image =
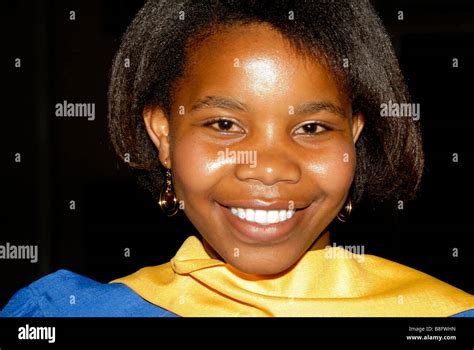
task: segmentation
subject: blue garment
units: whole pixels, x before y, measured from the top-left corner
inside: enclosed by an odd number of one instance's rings
[[[143,299],[127,286],[118,283],[108,284],[100,283],[66,270],[58,270],[57,272],[47,275],[28,286],[16,292],[0,313],[0,317],[177,317],[177,315],[150,303]]]
[[[474,309],[470,309],[454,315],[450,317],[474,317]]]
[[[15,294],[0,313],[0,317],[178,317],[177,315],[150,303],[145,300],[128,287],[120,283],[106,284],[100,283],[66,270],[60,270],[38,280],[27,287],[20,290]],[[451,316],[454,317],[474,317],[474,308]]]

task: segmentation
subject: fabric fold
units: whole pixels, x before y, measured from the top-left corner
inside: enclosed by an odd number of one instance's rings
[[[197,237],[191,236],[184,243],[170,262],[157,266],[144,268],[128,276],[112,281],[125,284],[146,300],[160,307],[182,316],[258,316],[308,317],[367,316],[447,317],[474,307],[473,296],[428,275],[397,263],[374,256],[353,254],[339,247],[328,247],[322,250],[309,251],[290,269],[280,274],[269,276],[246,275],[228,264],[210,257]]]

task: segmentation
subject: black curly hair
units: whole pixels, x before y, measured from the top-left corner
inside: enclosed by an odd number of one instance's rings
[[[356,145],[357,159],[356,172],[350,195],[355,204],[364,198],[372,202],[383,202],[387,200],[407,200],[414,197],[419,187],[423,171],[424,159],[419,124],[410,118],[385,118],[380,116],[381,104],[390,102],[409,103],[408,92],[389,38],[380,20],[368,0],[304,0],[300,1],[256,0],[216,0],[210,1],[182,0],[148,0],[138,13],[124,35],[119,49],[114,60],[108,98],[109,102],[109,130],[112,142],[118,156],[124,159],[127,153],[130,157],[128,165],[137,170],[142,183],[155,194],[161,189],[163,177],[156,147],[152,143],[146,131],[142,113],[145,105],[161,106],[170,119],[173,100],[173,88],[185,72],[187,53],[207,37],[225,27],[253,23],[266,23],[281,32],[297,52],[317,60],[325,65],[333,74],[336,80],[351,100],[354,113],[361,112],[365,115],[365,126]]]

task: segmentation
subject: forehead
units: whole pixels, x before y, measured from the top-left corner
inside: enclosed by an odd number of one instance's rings
[[[346,97],[339,87],[330,71],[315,58],[299,53],[282,33],[266,23],[254,23],[250,24],[228,26],[208,36],[203,40],[190,46],[187,56],[184,82],[188,92],[196,94],[203,93],[203,90],[219,90],[223,93],[234,95],[238,92],[244,95],[249,94],[264,96],[270,94],[276,98],[284,96],[297,95],[302,99],[308,99],[313,98],[315,93],[321,98],[336,98],[342,101],[347,101]]]

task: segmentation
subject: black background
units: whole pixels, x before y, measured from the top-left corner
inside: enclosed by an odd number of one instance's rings
[[[26,260],[0,260],[0,309],[17,289],[52,271],[65,268],[103,282],[131,273],[144,266],[160,264],[170,259],[185,238],[196,231],[182,214],[173,218],[165,217],[149,194],[139,189],[129,171],[118,162],[109,143],[106,131],[106,96],[111,63],[122,33],[143,2],[138,0],[64,1],[7,1],[0,2],[2,42],[1,64],[2,104],[0,154],[0,243],[39,245],[39,261],[35,265]],[[382,256],[421,270],[470,293],[474,293],[472,240],[473,158],[472,135],[474,125],[472,108],[473,92],[472,84],[474,57],[474,7],[471,1],[380,1],[373,1],[392,39],[414,101],[421,104],[421,118],[427,162],[422,190],[418,199],[398,211],[393,208],[359,206],[347,224],[336,226],[333,238],[338,244],[365,244],[366,253]],[[64,101],[96,104],[96,120],[88,121],[84,118],[56,118],[54,104]],[[21,58],[22,69],[13,67],[16,57]],[[76,21],[69,21],[69,11],[76,11]],[[452,68],[452,58],[459,58],[459,68]],[[453,152],[459,154],[459,163],[452,163]],[[21,153],[21,163],[14,163],[15,153]],[[69,200],[75,200],[76,210],[69,210]],[[405,14],[403,22],[396,19],[400,10]],[[124,257],[124,248],[130,248],[130,257]],[[453,248],[458,248],[459,256],[453,257]]]

